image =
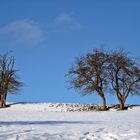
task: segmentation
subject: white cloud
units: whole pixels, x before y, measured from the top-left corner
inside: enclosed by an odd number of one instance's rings
[[[64,31],[75,30],[80,28],[83,26],[73,17],[72,13],[62,13],[58,15],[50,25],[49,27],[53,30],[56,31]]]
[[[43,32],[38,24],[32,21],[28,20],[17,20],[15,21],[14,21],[0,28],[0,39],[6,40],[11,42],[15,44],[15,43],[19,45],[21,44],[24,45],[28,46],[26,45],[32,46],[36,45],[41,42],[42,42],[43,38]]]
[[[71,14],[65,13],[63,13],[59,15],[55,18],[55,23],[58,24],[65,24],[73,22],[73,19]]]

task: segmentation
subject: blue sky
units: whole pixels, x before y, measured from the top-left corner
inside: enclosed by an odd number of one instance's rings
[[[65,75],[76,57],[86,53],[95,48],[99,48],[102,46],[111,49],[123,48],[129,52],[134,56],[139,58],[140,54],[140,1],[138,0],[98,0],[25,0],[6,0],[0,2],[0,52],[3,53],[7,51],[12,50],[16,60],[16,67],[19,71],[18,74],[25,85],[17,96],[13,96],[9,95],[8,101],[15,102],[21,101],[40,102],[69,102],[92,103],[100,103],[101,99],[95,94],[83,97],[81,96],[73,90],[67,90],[68,85]],[[128,99],[127,103],[135,103],[140,104],[140,97],[136,96]],[[108,103],[117,103],[117,100],[113,96],[106,99]]]

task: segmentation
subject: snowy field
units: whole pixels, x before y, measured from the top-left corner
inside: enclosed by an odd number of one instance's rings
[[[14,104],[10,107],[5,109],[0,109],[0,140],[140,140],[140,107],[138,106],[132,108],[125,111],[106,111],[100,112],[96,111],[92,112],[66,112],[66,106],[57,106],[50,103],[33,103],[27,104]]]

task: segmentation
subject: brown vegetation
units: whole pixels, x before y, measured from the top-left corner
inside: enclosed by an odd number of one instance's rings
[[[10,93],[14,93],[19,90],[22,85],[22,84],[18,79],[17,74],[16,76],[16,71],[14,69],[15,60],[13,56],[9,56],[9,53],[7,53],[5,54],[0,56],[0,106],[1,108],[6,107],[6,102],[7,94]]]
[[[120,105],[120,109],[123,110],[125,109],[125,102],[127,98],[130,94],[140,94],[140,66],[130,57],[123,51],[125,50],[114,51],[108,54],[105,50],[97,49],[89,53],[78,58],[76,58],[76,60],[73,65],[69,70],[67,75],[69,78],[69,82],[71,86],[71,88],[82,91],[82,95],[90,94],[95,92],[102,98],[103,104],[103,110],[107,109],[106,105],[106,101],[105,92],[108,90],[111,94],[113,90],[119,101]]]

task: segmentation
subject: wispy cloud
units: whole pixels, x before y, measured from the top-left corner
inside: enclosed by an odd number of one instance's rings
[[[15,21],[14,21],[0,28],[0,40],[10,41],[12,43],[20,45],[22,44],[23,45],[33,46],[38,44],[39,43],[43,41],[43,32],[40,27],[39,24],[35,23],[34,21],[26,20],[17,20]]]
[[[55,18],[53,22],[51,23],[49,27],[54,31],[69,31],[79,29],[83,26],[74,18],[74,17],[72,13],[62,13],[60,14],[56,17]]]

